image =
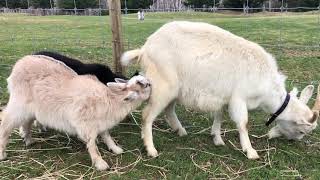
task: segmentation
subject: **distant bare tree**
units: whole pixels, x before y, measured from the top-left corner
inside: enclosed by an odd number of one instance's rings
[[[107,0],[100,0],[100,4],[101,2],[100,7],[103,9],[108,9],[108,4]]]
[[[153,0],[153,5],[152,3],[151,9],[181,9],[185,6],[184,5],[183,3],[186,1],[184,0]]]

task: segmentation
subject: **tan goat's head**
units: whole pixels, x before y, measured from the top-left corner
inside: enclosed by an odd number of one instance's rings
[[[151,84],[149,80],[143,76],[141,75],[136,75],[138,76],[133,76],[131,79],[127,80],[116,78],[115,79],[116,82],[111,82],[107,83],[107,85],[112,91],[117,92],[125,93],[125,95],[123,99],[123,101],[131,102],[132,101],[143,101],[147,100],[150,96],[151,90]]]

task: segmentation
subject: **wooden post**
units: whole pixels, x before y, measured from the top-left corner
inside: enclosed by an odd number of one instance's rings
[[[112,39],[113,53],[114,69],[117,74],[122,74],[123,69],[121,65],[120,60],[123,50],[122,30],[121,29],[122,26],[121,21],[121,4],[120,0],[108,0],[109,12],[110,19],[111,23]]]

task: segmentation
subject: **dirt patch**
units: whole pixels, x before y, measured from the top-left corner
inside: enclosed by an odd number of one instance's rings
[[[288,57],[320,57],[320,51],[318,50],[297,50],[288,49],[284,50],[284,55]]]

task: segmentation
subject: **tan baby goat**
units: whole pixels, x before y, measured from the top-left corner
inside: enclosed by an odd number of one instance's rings
[[[98,150],[96,143],[96,137],[100,134],[104,142],[114,153],[118,154],[124,151],[114,143],[108,131],[116,125],[128,115],[130,111],[138,107],[141,103],[149,98],[151,89],[149,81],[141,75],[135,76],[128,81],[117,79],[117,83],[107,83],[108,87],[101,83],[95,76],[87,75],[78,75],[63,64],[45,56],[34,56],[25,56],[16,63],[8,79],[8,88],[10,95],[9,101],[2,115],[2,122],[0,128],[0,161],[6,158],[5,150],[9,136],[14,128],[22,126],[25,133],[24,138],[27,145],[32,142],[30,129],[34,119],[36,119],[42,124],[48,127],[73,135],[77,135],[86,144],[93,163],[98,170],[105,170],[110,166],[103,160]]]

